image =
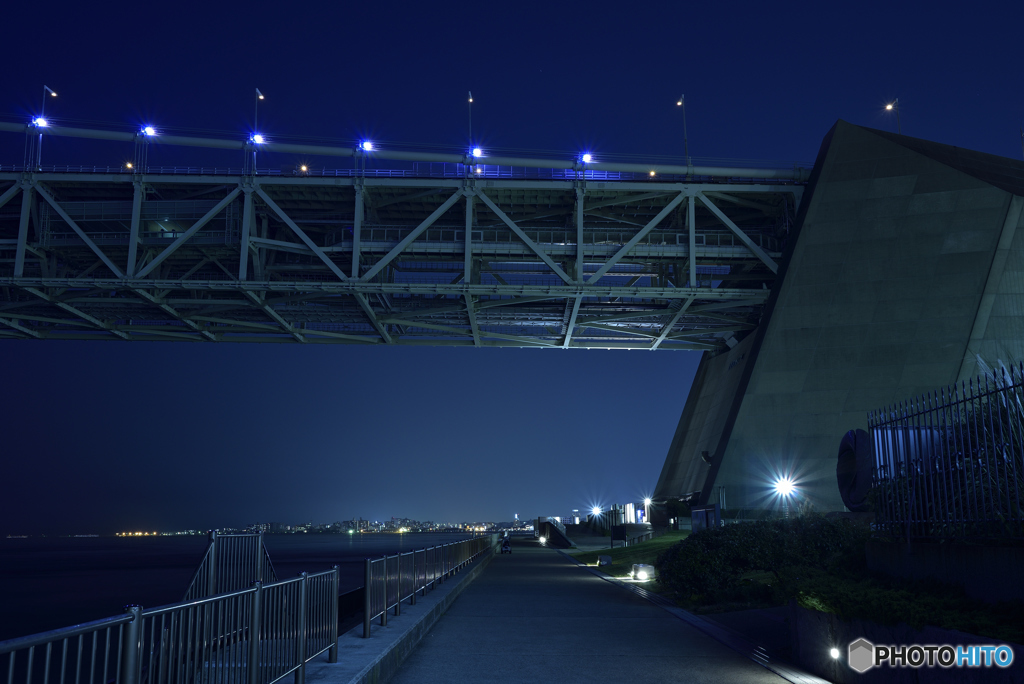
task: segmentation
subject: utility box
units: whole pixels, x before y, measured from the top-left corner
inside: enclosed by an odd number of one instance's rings
[[[693,507],[691,510],[691,529],[693,533],[703,529],[722,527],[719,503],[709,505],[700,507]]]

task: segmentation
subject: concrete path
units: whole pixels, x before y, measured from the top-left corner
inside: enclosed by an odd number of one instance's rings
[[[784,680],[656,606],[579,568],[554,550],[516,540],[512,555],[496,555],[482,575],[469,585],[401,667],[392,682],[396,684],[421,684],[431,682],[579,682],[588,684],[621,682],[629,684],[676,682],[785,683]]]

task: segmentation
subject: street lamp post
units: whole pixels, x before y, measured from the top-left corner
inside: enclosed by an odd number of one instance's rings
[[[898,134],[901,134],[901,127],[899,105],[899,101],[897,97],[892,103],[887,104],[885,108],[887,111],[891,111],[895,110],[897,121]]]
[[[682,108],[684,131],[684,151],[686,158],[686,163],[689,168],[691,165],[691,160],[688,149],[688,140],[686,119],[685,100],[685,95],[682,93],[676,104]]]
[[[47,124],[45,117],[45,104],[47,100],[47,93],[52,97],[57,97],[57,93],[47,85],[43,86],[41,109],[40,115],[36,120],[37,126],[46,126]],[[43,138],[43,134],[40,132],[37,146],[36,169],[41,170],[41,150]]]
[[[254,115],[253,141],[257,143],[262,143],[262,136],[259,135],[258,130],[258,109],[260,101],[266,98],[259,88],[255,88]],[[256,145],[253,145],[253,174],[256,174]]]

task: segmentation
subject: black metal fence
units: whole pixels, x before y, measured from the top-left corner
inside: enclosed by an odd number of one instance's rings
[[[907,539],[1024,539],[1024,515],[1021,492],[1024,487],[1024,363],[997,370],[868,414],[868,420],[874,442],[875,459],[872,494],[878,532],[885,536]]]

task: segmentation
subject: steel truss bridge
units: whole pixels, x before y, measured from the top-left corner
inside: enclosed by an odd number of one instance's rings
[[[395,168],[316,170],[223,169],[93,168],[0,167],[0,338],[152,340],[707,350],[725,349],[757,325],[802,195],[807,169],[772,170],[606,164],[499,158],[473,160],[450,155],[374,152],[381,159],[396,159]],[[277,144],[272,151],[359,158],[360,150]],[[211,147],[235,146],[248,154],[247,143],[182,138],[160,142]],[[49,129],[46,134],[91,136],[81,129]],[[3,123],[0,131],[25,130]]]

